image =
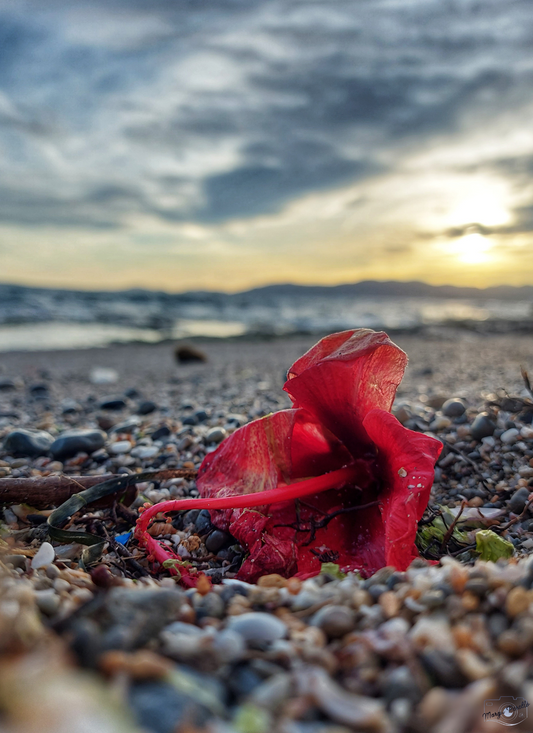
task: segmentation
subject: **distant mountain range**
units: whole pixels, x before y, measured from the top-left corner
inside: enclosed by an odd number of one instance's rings
[[[435,286],[419,281],[382,281],[368,280],[355,283],[350,283],[333,286],[299,285],[289,283],[269,285],[232,294],[222,292],[198,290],[173,293],[136,288],[117,291],[92,291],[25,286],[14,284],[0,284],[0,301],[4,303],[23,300],[32,295],[50,297],[55,300],[78,298],[82,301],[109,300],[117,299],[138,302],[145,300],[165,300],[186,302],[227,301],[246,299],[257,300],[276,297],[291,298],[327,297],[358,298],[415,298],[464,299],[481,301],[494,300],[509,300],[516,301],[533,300],[533,285],[517,287],[504,285],[485,288],[463,287],[448,285]]]

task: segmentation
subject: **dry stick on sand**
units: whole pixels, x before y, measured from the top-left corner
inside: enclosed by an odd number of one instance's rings
[[[105,474],[96,476],[73,476],[57,475],[42,477],[18,478],[8,478],[0,479],[0,505],[25,503],[38,508],[48,508],[53,505],[59,505],[80,491],[110,480],[117,477],[113,474]],[[173,469],[169,471],[169,477],[181,477],[187,479],[194,479],[197,471]]]

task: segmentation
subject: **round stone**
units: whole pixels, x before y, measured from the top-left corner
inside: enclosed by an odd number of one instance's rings
[[[527,487],[522,487],[515,492],[509,501],[509,509],[516,514],[520,514],[524,509],[529,497],[530,491]]]
[[[106,437],[105,433],[100,430],[92,429],[73,429],[63,433],[53,442],[50,451],[56,460],[64,460],[72,457],[81,452],[91,454],[98,450],[104,446]]]
[[[54,441],[53,437],[47,431],[28,430],[22,428],[11,432],[7,435],[4,441],[4,450],[9,453],[15,456],[35,457],[48,454]]]
[[[471,426],[471,437],[476,440],[481,440],[485,437],[492,436],[496,428],[496,426],[485,411],[477,415]]]
[[[208,551],[215,554],[225,545],[232,540],[232,536],[228,533],[221,530],[215,529],[207,538],[205,544]]]
[[[442,406],[442,410],[443,414],[447,417],[453,418],[462,416],[465,412],[466,408],[463,402],[459,399],[455,398],[447,399]]]
[[[339,638],[344,636],[355,628],[355,615],[352,609],[344,606],[336,605],[324,607],[317,612],[314,617],[312,623],[323,631],[329,638]]]
[[[52,589],[36,591],[35,595],[36,605],[42,613],[48,616],[53,616],[58,611],[60,603],[60,599],[56,592]]]
[[[514,443],[519,439],[520,431],[515,428],[511,428],[502,433],[500,437],[501,442],[505,444],[510,444]]]
[[[250,645],[257,644],[261,645],[285,638],[287,631],[286,625],[278,618],[269,614],[260,612],[253,612],[230,617],[227,628],[241,635]]]
[[[226,431],[221,427],[215,427],[210,429],[205,436],[205,443],[218,443],[222,442],[227,435]]]
[[[152,401],[148,400],[143,400],[145,401],[140,402],[136,410],[137,414],[141,415],[145,415],[153,413],[158,407],[156,403]]]

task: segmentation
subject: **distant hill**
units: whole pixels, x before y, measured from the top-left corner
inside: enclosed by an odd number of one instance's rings
[[[462,287],[450,285],[435,286],[419,281],[382,281],[368,280],[355,283],[350,283],[333,286],[299,285],[288,283],[268,285],[233,294],[202,290],[173,293],[135,288],[119,291],[79,291],[71,289],[61,289],[25,286],[14,284],[0,284],[0,301],[16,301],[31,296],[47,296],[57,300],[63,299],[78,298],[82,301],[107,300],[119,299],[134,302],[153,301],[204,302],[242,300],[256,300],[274,297],[295,298],[320,296],[325,297],[333,297],[422,298],[469,299],[484,301],[489,300],[533,300],[533,285],[518,287],[505,285],[486,288]]]
[[[377,281],[369,280],[355,283],[332,286],[312,286],[288,284],[276,284],[250,290],[237,295],[242,296],[262,296],[295,297],[319,295],[323,296],[358,297],[389,297],[393,298],[404,297],[444,298],[461,299],[490,300],[533,300],[533,286],[527,286],[517,287],[504,285],[491,287],[484,289],[469,287],[460,287],[451,285],[435,286],[419,281],[404,282],[400,281]]]

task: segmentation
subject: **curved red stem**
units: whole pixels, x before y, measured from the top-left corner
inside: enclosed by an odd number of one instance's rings
[[[357,471],[355,465],[351,464],[342,468],[317,477],[307,479],[261,492],[223,497],[171,500],[158,503],[145,509],[137,521],[136,536],[158,563],[162,564],[165,560],[177,558],[174,554],[164,549],[147,531],[150,520],[159,513],[173,511],[195,509],[233,509],[248,508],[278,503],[284,501],[293,500],[335,488],[339,488],[355,480],[357,476]]]

